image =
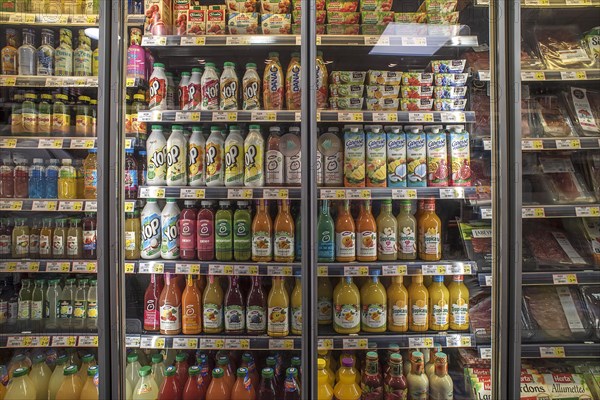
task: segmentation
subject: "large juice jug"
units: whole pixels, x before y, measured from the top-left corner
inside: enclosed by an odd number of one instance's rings
[[[132,400],[154,400],[158,399],[159,389],[151,374],[151,366],[145,366],[140,369],[139,374],[140,378],[139,378],[137,383],[133,389]]]
[[[158,353],[153,355],[152,354],[152,359],[151,374],[153,378],[157,384],[157,387],[161,387],[163,381],[165,377],[165,372],[164,357],[162,353]]]
[[[361,329],[366,332],[385,332],[387,324],[387,295],[384,287],[379,280],[380,271],[374,271],[370,281],[368,281],[362,286],[360,290],[362,307],[361,318]]]
[[[335,226],[329,210],[329,200],[322,200],[318,220],[317,229],[318,233],[317,237],[318,243],[318,262],[333,262],[335,259]]]
[[[178,259],[180,251],[179,224],[180,210],[176,203],[176,199],[169,198],[161,213],[161,242],[160,255],[162,259]]]
[[[289,336],[289,317],[288,313],[289,301],[289,297],[284,285],[284,279],[280,276],[274,276],[272,279],[272,287],[269,293],[267,301],[268,306],[267,327],[267,332],[269,336]]]
[[[452,330],[469,330],[469,291],[464,283],[464,279],[462,275],[454,275],[448,289],[450,296],[450,321],[449,328]]]
[[[256,400],[255,386],[250,383],[250,379],[248,375],[248,369],[243,367],[239,367],[236,372],[237,378],[232,388],[230,400]]]
[[[165,278],[166,284],[163,289],[159,299],[160,319],[160,333],[168,335],[179,334],[181,331],[181,292],[172,278],[171,274],[167,273]]]
[[[411,200],[403,200],[401,203],[400,212],[397,217],[397,236],[398,260],[414,260],[417,256],[417,242],[416,238],[417,234],[417,219],[412,215],[411,208]]]
[[[166,182],[168,186],[183,186],[187,185],[187,170],[188,166],[187,159],[187,148],[188,150],[187,140],[183,134],[183,127],[180,125],[172,125],[172,131],[167,141],[167,151],[166,155],[167,159],[167,169]]]
[[[342,277],[339,284],[334,288],[333,296],[334,330],[338,333],[350,334],[360,332],[360,326],[361,302],[359,290],[354,283],[351,276]]]
[[[214,275],[209,275],[208,282],[204,292],[202,300],[203,308],[203,329],[206,334],[213,334],[222,333],[224,325],[223,320],[223,292],[219,282],[219,277]]]
[[[334,395],[337,400],[357,400],[361,398],[362,391],[356,382],[356,374],[353,369],[354,361],[350,358],[342,358],[342,366],[339,371],[339,380],[334,389]]]
[[[274,228],[274,262],[294,262],[294,249],[295,251],[294,236],[295,232],[294,227],[294,222],[289,210],[289,200],[280,200],[278,203],[278,213],[275,219]]]
[[[333,321],[333,305],[332,301],[333,295],[333,291],[329,277],[319,277],[318,280],[317,297],[318,317],[318,321],[319,325],[331,325]]]
[[[373,127],[366,135],[366,187],[386,187],[387,182],[386,147],[386,134],[378,127]]]
[[[439,261],[442,257],[442,245],[441,241],[442,231],[442,226],[440,218],[437,215],[435,211],[435,199],[427,199],[424,204],[424,211],[417,221],[418,231],[418,252],[420,260],[429,261]]]
[[[181,399],[182,391],[178,381],[176,367],[170,366],[165,369],[165,378],[160,387],[159,390],[158,400],[162,400]]]
[[[187,167],[187,171],[189,183],[190,186],[200,186],[205,185],[206,181],[205,168],[206,141],[202,133],[202,129],[196,126],[192,128],[192,134],[188,142]]]
[[[432,330],[440,331],[449,329],[449,306],[450,298],[448,289],[444,286],[444,276],[437,275],[433,277],[433,283],[428,287],[430,308],[429,327]]]
[[[288,65],[286,76],[286,104],[288,110],[300,110],[301,102],[301,75],[300,54],[296,52],[291,54],[291,59]]]
[[[411,284],[408,289],[409,295],[409,329],[412,331],[422,332],[428,330],[428,324],[429,298],[428,289],[423,284],[423,275],[416,275],[411,277]]]
[[[212,379],[210,384],[206,393],[206,398],[213,400],[230,400],[231,386],[227,385],[224,379],[224,370],[218,367],[213,369],[212,374]]]
[[[256,69],[257,67],[255,63],[246,63],[246,71],[243,77],[242,84],[242,110],[256,110],[260,109],[260,89],[261,81]]]
[[[182,296],[182,334],[198,334],[201,332],[202,320],[201,315],[202,317],[201,299],[202,295],[199,291],[193,279],[193,277],[190,273],[187,277],[186,286]]]
[[[83,387],[83,383],[77,373],[78,369],[76,365],[70,365],[63,371],[64,377],[59,389],[56,394],[56,400],[66,400],[79,399],[81,391]]]
[[[438,343],[434,343],[434,347],[430,348],[429,355],[429,361],[425,364],[424,371],[428,378],[432,378],[431,377],[435,372],[435,365],[436,353],[441,352],[442,350],[442,346]]]
[[[138,354],[134,353],[130,353],[127,357],[126,375],[127,379],[135,385],[139,379],[139,372],[142,367],[140,363]]]
[[[257,398],[261,400],[263,399],[268,400],[276,400],[276,395],[274,375],[274,370],[268,367],[262,369],[261,373],[262,377],[261,381],[260,386],[257,393]]]
[[[263,187],[265,182],[264,163],[265,142],[260,131],[260,125],[249,125],[249,132],[244,141],[244,185],[250,187]]]
[[[335,224],[335,249],[336,261],[341,262],[350,262],[356,260],[356,241],[355,224],[350,211],[349,201],[345,199],[339,208]]]
[[[166,162],[167,152],[167,141],[164,136],[162,130],[162,126],[158,125],[152,125],[152,131],[146,142],[147,156],[147,185],[166,185],[167,166]]]
[[[206,142],[206,186],[224,186],[224,161],[225,148],[223,135],[221,133],[221,128],[217,126],[211,126],[211,132]]]
[[[215,252],[216,260],[221,261],[231,261],[233,258],[233,234],[232,230],[233,220],[232,221],[233,216],[230,207],[230,201],[219,201],[220,208],[215,215]]]
[[[50,379],[52,372],[46,363],[46,358],[43,354],[38,354],[33,360],[33,364],[30,372],[29,377],[33,383],[36,388],[37,398],[40,399],[47,399],[48,393],[48,387]]]
[[[264,71],[263,80],[263,104],[265,110],[282,110],[284,106],[284,75],[282,67],[279,60],[279,53],[275,52],[270,52],[268,56],[268,61]]]
[[[224,320],[225,332],[231,334],[243,334],[245,330],[245,309],[242,294],[239,285],[239,276],[229,276],[229,286],[224,298]]]
[[[335,384],[335,378],[336,380],[335,374],[332,369],[331,366],[331,362],[332,358],[330,352],[326,350],[320,350],[318,351],[319,359],[320,359],[324,360],[325,364],[324,369],[325,374],[327,377],[327,383],[331,386],[333,391],[333,387]]]
[[[395,332],[406,332],[408,329],[408,304],[409,300],[407,291],[403,284],[403,276],[392,276],[392,284],[387,288],[388,306],[388,330]]]
[[[153,63],[154,68],[149,83],[149,92],[150,96],[149,105],[149,110],[164,110],[168,109],[167,103],[168,81],[165,72],[165,65],[161,63]]]
[[[98,400],[99,393],[98,386],[98,376],[99,370],[98,366],[90,366],[87,370],[87,376],[80,395],[80,400]]]
[[[360,203],[360,211],[356,222],[356,260],[363,262],[371,262],[377,260],[377,227],[375,219],[372,214],[371,209],[371,203],[368,199]]]
[[[141,255],[140,253],[141,239],[141,229],[140,214],[139,210],[134,210],[134,213],[126,213],[125,228],[125,259],[132,260],[139,259]]]
[[[36,400],[37,398],[36,386],[28,376],[29,369],[25,367],[21,367],[14,370],[13,376],[8,385],[4,400]]]
[[[398,226],[396,218],[392,215],[392,204],[391,200],[381,200],[381,210],[377,220],[377,238],[378,242],[377,247],[377,256],[379,261],[391,261],[397,259],[397,234]]]
[[[225,141],[225,186],[244,186],[244,139],[238,127],[232,126],[228,135]]]
[[[252,223],[252,261],[257,262],[268,262],[272,260],[272,231],[273,229],[271,219],[267,209],[267,204],[266,200],[259,200],[258,203],[257,211]]]
[[[64,374],[64,370],[67,365],[67,356],[62,354],[56,361],[55,368],[50,378],[48,389],[48,400],[55,400],[57,392],[62,382]]]
[[[291,295],[290,303],[291,333],[297,335],[302,335],[302,293],[301,280],[300,276],[296,276],[295,281],[295,285]]]

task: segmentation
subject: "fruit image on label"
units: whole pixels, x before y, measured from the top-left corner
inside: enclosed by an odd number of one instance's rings
[[[265,309],[263,307],[255,306],[249,306],[247,309],[246,322],[248,331],[265,331],[266,327]]]
[[[268,314],[269,315],[268,322],[268,331],[271,333],[285,333],[289,331],[288,322],[288,309],[280,307],[268,307]]]
[[[206,182],[209,183],[214,181],[218,181],[222,180],[223,168],[222,161],[224,157],[222,153],[223,149],[222,146],[212,142],[208,142],[206,148]]]
[[[456,303],[452,304],[450,318],[450,322],[459,325],[463,325],[469,322],[468,304],[463,298],[459,298]]]
[[[221,328],[223,325],[223,311],[220,305],[208,303],[203,305],[203,315],[204,327],[214,329]]]
[[[400,253],[407,254],[411,254],[416,252],[416,234],[411,227],[406,226],[404,227],[400,227],[399,232],[399,249]]]
[[[441,253],[440,244],[441,246],[440,236],[436,229],[430,227],[424,235],[424,246],[425,244],[424,252],[427,254],[436,255]]]
[[[392,324],[396,326],[406,326],[408,323],[408,308],[406,303],[402,300],[398,300],[392,307]]]
[[[160,330],[179,330],[181,327],[181,321],[180,308],[172,305],[164,304],[160,309]]]
[[[224,311],[225,327],[226,330],[243,330],[245,327],[245,323],[244,312],[242,307],[238,305],[233,305],[231,306],[226,306]]]
[[[294,237],[287,232],[276,232],[274,240],[275,246],[274,251],[276,256],[285,257],[290,257],[294,255]]]
[[[362,324],[371,328],[378,328],[386,325],[386,316],[385,307],[380,304],[369,304],[367,305],[363,305],[362,312]]]
[[[336,238],[336,256],[355,256],[355,232],[351,231],[343,231],[335,234]]]
[[[444,300],[440,300],[437,304],[433,304],[432,309],[431,319],[431,323],[437,325],[445,325],[449,323],[449,309],[448,304]]]
[[[318,320],[321,321],[331,321],[332,315],[333,305],[331,299],[322,297],[318,299]]]
[[[360,233],[358,238],[357,245],[357,255],[362,256],[377,256],[377,249],[376,245],[377,241],[377,237],[376,232],[369,231],[365,231]]]
[[[160,219],[160,215],[156,214],[152,214],[142,219],[142,243],[141,250],[149,256],[154,255],[160,251],[161,241]]]
[[[360,311],[358,305],[352,304],[339,304],[335,306],[334,315],[334,324],[342,328],[348,329],[353,328],[359,325],[360,321]]]

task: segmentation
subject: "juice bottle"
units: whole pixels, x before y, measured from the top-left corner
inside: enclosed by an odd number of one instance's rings
[[[219,282],[219,277],[214,275],[209,275],[208,284],[205,289],[202,300],[203,308],[203,315],[202,319],[203,323],[203,331],[208,334],[214,334],[221,333],[224,327],[223,320],[223,292]]]
[[[322,200],[318,220],[318,225],[317,229],[318,233],[318,262],[333,262],[335,259],[335,242],[334,235],[335,229],[334,222],[330,214],[329,207],[329,200]]]
[[[187,359],[188,359],[188,353],[182,352],[177,354],[175,359],[176,377],[180,391],[184,386],[188,378],[187,373],[189,366]]]
[[[66,355],[63,355],[57,358],[55,368],[51,375],[48,387],[48,400],[56,400],[56,394],[60,387],[63,380],[64,374],[64,370],[67,366],[68,359]]]
[[[126,155],[125,160],[124,174],[125,192],[125,199],[137,199],[138,195],[138,190],[140,185],[139,182],[138,167],[137,162],[134,156],[134,149],[130,148],[125,150]]]
[[[342,143],[338,131],[330,129],[330,130],[319,137],[317,146],[323,157],[323,182],[325,186],[332,187],[340,187],[344,185],[344,160]]]
[[[428,287],[430,308],[429,327],[432,330],[438,331],[443,330],[447,330],[449,326],[449,304],[450,298],[448,289],[444,286],[444,276],[437,275],[433,277],[433,283]]]
[[[450,296],[450,324],[449,326],[451,330],[469,330],[469,291],[464,283],[464,279],[462,275],[454,275],[448,289]]]
[[[388,306],[388,329],[393,332],[406,332],[408,329],[408,306],[409,300],[407,291],[403,284],[403,276],[392,276],[392,284],[387,288]]]
[[[380,271],[373,271],[373,275],[370,281],[365,282],[362,286],[360,290],[362,307],[361,320],[361,327],[364,332],[385,332],[387,324],[387,297],[386,290],[379,280]]]
[[[410,133],[406,133],[406,145],[407,151],[406,155],[407,169],[407,187],[423,187],[427,186],[427,156],[426,135],[417,127],[411,128]]]
[[[262,278],[258,276],[252,276],[252,285],[248,294],[246,305],[247,309],[246,314],[246,327],[249,335],[266,334],[266,325],[267,301],[261,284]]]
[[[24,95],[21,91],[21,93],[15,93],[13,97],[13,104],[11,110],[10,122],[11,132],[12,135],[21,135],[23,132],[22,106],[24,100]]]
[[[336,257],[336,261],[341,262],[350,262],[356,260],[356,243],[355,224],[350,211],[349,200],[344,200],[338,209],[338,213],[335,224],[335,241],[336,247],[335,251]]]
[[[366,362],[361,381],[361,391],[367,395],[369,399],[379,399],[383,400],[383,392],[384,392],[382,375],[379,369],[379,361],[377,352],[368,352],[366,356]]]
[[[188,165],[187,158],[187,151],[188,147],[187,140],[183,134],[183,127],[180,125],[173,125],[171,134],[167,141],[167,151],[166,155],[167,161],[167,169],[166,182],[168,186],[183,186],[187,185],[187,169]]]
[[[260,378],[258,373],[254,359],[251,353],[247,352],[242,354],[242,358],[241,367],[245,367],[248,371],[248,375],[252,383],[252,386],[257,390],[259,386],[260,382]]]
[[[140,369],[139,374],[140,377],[137,382],[133,390],[132,400],[154,400],[158,399],[159,389],[151,374],[151,366],[145,366]]]
[[[127,379],[135,385],[139,379],[139,372],[142,367],[140,363],[138,354],[134,353],[130,353],[127,357],[126,375]]]
[[[98,400],[99,395],[98,384],[98,380],[99,366],[90,366],[87,370],[87,374],[80,396],[80,400]]]
[[[193,400],[204,399],[208,385],[204,385],[204,380],[202,377],[201,372],[202,372],[200,367],[196,365],[188,367],[188,378],[184,387],[181,399],[184,400]]]
[[[214,213],[211,207],[213,202],[209,201],[201,201],[201,208],[198,213],[197,218],[197,254],[198,260],[205,261],[213,260],[215,252],[214,227]]]
[[[429,381],[424,371],[424,358],[422,353],[418,351],[413,351],[410,358],[411,368],[410,372],[406,378],[408,386],[408,398],[418,400],[428,400],[429,385]]]
[[[158,305],[160,310],[160,333],[163,334],[170,335],[179,334],[181,331],[181,293],[173,281],[170,273],[166,273],[165,276],[166,284],[163,289],[160,296]]]
[[[450,166],[451,170],[450,181],[450,186],[471,186],[471,180],[472,172],[470,166],[470,148],[469,133],[464,131],[462,127],[457,127],[452,130],[449,136]]]
[[[353,367],[355,361],[351,358],[342,358],[342,366],[339,371],[339,379],[334,388],[334,395],[337,400],[357,400],[361,398],[362,390],[356,382],[356,374]]]
[[[58,199],[77,199],[76,171],[72,164],[72,159],[62,159],[62,164],[59,170],[58,187]]]
[[[30,238],[30,233],[29,226],[26,225],[27,220],[24,218],[14,218],[15,224],[12,233],[12,258],[26,258],[29,256]]]
[[[243,297],[239,287],[239,276],[229,276],[229,286],[224,299],[224,319],[225,333],[236,334],[243,334],[245,330],[245,324],[246,320],[245,315],[245,309]]]
[[[279,53],[275,52],[270,52],[268,56],[268,61],[264,71],[263,80],[263,105],[265,110],[282,110],[284,106],[284,75],[282,67],[279,60]]]
[[[89,104],[91,100],[88,96],[78,96],[78,102],[76,107],[75,124],[75,132],[76,136],[81,136],[88,137],[92,135],[93,123],[92,109]]]
[[[86,36],[82,28],[79,32],[78,47],[73,51],[74,76],[92,76],[92,60],[91,39]]]
[[[435,373],[430,377],[429,386],[429,400],[440,400],[453,399],[453,380],[448,374],[448,363],[446,354],[439,352],[435,354]]]
[[[71,278],[70,278],[65,281],[65,286],[61,294],[60,301],[59,320],[60,324],[63,328],[67,328],[72,327],[73,323],[72,322],[74,308],[75,296],[75,289],[74,285],[76,280]]]
[[[317,51],[317,56],[316,63],[317,67],[316,82],[317,92],[316,94],[317,108],[322,109],[327,108],[328,104],[328,97],[329,93],[328,86],[328,72],[327,67],[323,59],[323,55],[322,51]]]
[[[147,156],[147,185],[165,185],[166,181],[167,167],[166,163],[167,141],[164,136],[162,130],[162,126],[158,125],[152,125],[152,131],[146,142]]]
[[[38,110],[38,132],[41,136],[45,136],[50,134],[52,130],[52,106],[51,108],[52,95],[48,94],[41,94],[41,101]]]
[[[251,259],[252,245],[252,234],[251,227],[252,223],[251,214],[248,201],[240,201],[236,203],[238,207],[234,213],[233,222],[234,235],[233,236],[234,258],[237,261],[247,261]]]
[[[97,293],[97,279],[89,279],[90,286],[87,292],[86,296],[87,306],[86,325],[88,329],[97,329],[98,314]]]
[[[167,199],[166,204],[161,213],[161,241],[160,256],[164,259],[175,259],[179,258],[180,250],[179,225],[180,210],[174,198]]]
[[[284,388],[284,393],[283,400],[300,400],[300,385],[298,379],[298,368],[291,367],[286,370],[286,376],[285,380],[283,384]]]
[[[301,170],[302,166],[301,146],[300,133],[300,128],[296,126],[289,127],[289,132],[281,137],[281,151],[284,156],[285,172],[285,182],[287,186],[300,186],[302,178]]]
[[[29,369],[25,367],[21,367],[16,369],[13,374],[13,378],[9,382],[4,399],[7,400],[36,400],[37,398],[36,386],[28,376]]]
[[[162,383],[159,390],[158,396],[158,400],[162,400],[181,399],[182,394],[176,374],[176,369],[174,366],[170,366],[165,369],[165,378]]]
[[[225,151],[224,140],[221,130],[218,126],[211,126],[211,133],[206,142],[206,185],[210,187],[213,186],[224,186],[224,155]]]
[[[229,356],[226,354],[217,357],[217,366],[224,370],[224,380],[230,390],[235,382],[235,374],[233,370],[234,366],[230,362]]]
[[[398,260],[412,260],[416,259],[417,253],[417,242],[416,238],[417,232],[417,221],[411,211],[411,200],[403,200],[401,203],[400,212],[397,217],[397,224],[398,228],[397,232],[398,254]]]
[[[435,199],[426,199],[424,206],[424,211],[417,221],[418,225],[418,251],[420,259],[426,261],[437,261],[441,259],[442,255],[441,232],[441,223],[440,219],[435,212]]]
[[[188,166],[187,173],[190,186],[202,186],[206,184],[205,155],[206,157],[206,141],[202,133],[201,127],[194,126],[192,129],[192,134],[188,143],[188,152],[187,156]]]
[[[6,29],[6,46],[2,48],[1,53],[1,71],[2,75],[18,75],[18,54],[17,49],[18,35],[16,29]]]
[[[141,230],[141,226],[139,214],[139,210],[135,209],[133,213],[126,213],[125,228],[125,260],[134,260],[140,258],[140,250]]]
[[[238,127],[234,127],[232,126],[228,135],[225,141],[225,186],[244,186],[244,139]]]
[[[195,283],[191,274],[187,275],[187,284],[182,296],[182,334],[200,334],[202,323],[201,318],[202,314],[201,299],[202,295],[199,291]]]
[[[14,198],[28,198],[28,189],[29,169],[27,165],[27,160],[23,159],[15,159],[14,178]]]
[[[219,109],[219,95],[220,91],[219,88],[220,80],[214,63],[208,62],[205,65],[205,69],[201,79],[201,97],[202,101],[199,108],[202,110],[214,111]]]
[[[344,186],[349,187],[365,187],[365,175],[366,171],[365,160],[365,134],[357,127],[352,127],[344,135]]]
[[[326,362],[323,358],[318,358],[317,364],[318,370],[317,374],[318,382],[318,400],[331,400],[334,394],[333,389],[330,383],[329,376],[326,369]]]
[[[447,149],[447,136],[445,132],[440,132],[440,128],[433,128],[430,132],[427,133],[427,164],[428,174],[427,185],[433,187],[439,187],[448,186],[449,178],[449,168],[447,162],[448,158]]]
[[[88,371],[89,368],[96,365],[95,359],[93,354],[87,354],[82,357],[82,362],[81,367],[78,372],[78,374],[81,380],[84,384],[87,379],[87,375]]]
[[[286,76],[286,98],[287,110],[300,110],[301,102],[301,76],[300,53],[295,52],[291,54],[291,59],[288,65]]]
[[[77,374],[78,369],[76,365],[70,365],[63,371],[64,378],[56,394],[56,400],[67,400],[78,399],[81,393],[82,387],[83,389],[83,384],[80,378]]]
[[[195,206],[196,202],[193,200],[184,200],[184,208],[180,215],[179,226],[180,252],[180,258],[183,260],[194,260],[196,257],[196,245],[197,235],[196,231],[197,227],[197,214]]]
[[[378,260],[385,261],[397,260],[397,240],[398,226],[396,218],[392,215],[392,204],[390,199],[381,201],[381,210],[377,220],[377,232],[378,244],[377,248]]]
[[[231,62],[225,62],[223,71],[221,75],[219,84],[220,88],[220,99],[219,106],[220,110],[238,110],[239,88],[239,81],[235,69],[235,63]]]
[[[432,375],[435,374],[435,365],[436,353],[441,352],[442,352],[442,348],[440,344],[436,343],[435,343],[433,347],[429,349],[429,361],[425,364],[424,371],[428,378],[431,378]]]
[[[160,310],[159,305],[161,294],[163,290],[163,281],[161,276],[156,274],[151,274],[150,279],[150,283],[145,291],[144,300],[144,330],[149,331],[160,331]]]
[[[400,132],[400,128],[392,127],[390,131],[387,134],[387,183],[388,187],[407,187],[406,145],[406,135],[402,132]]]
[[[371,211],[371,203],[368,199],[360,203],[360,211],[356,223],[356,257],[357,261],[377,261],[377,225]]]
[[[25,93],[25,100],[22,104],[22,118],[23,134],[28,135],[36,135],[38,128],[38,122],[37,99],[37,95],[33,93]]]
[[[409,297],[409,330],[418,332],[427,331],[428,329],[428,324],[429,298],[428,289],[423,284],[423,275],[416,275],[411,277],[411,283],[408,289]]]
[[[2,164],[0,164],[0,197],[5,198],[12,198],[14,195],[14,167],[11,159],[9,158],[2,159]]]
[[[57,320],[60,314],[60,299],[62,291],[59,285],[60,280],[56,279],[52,279],[48,281],[49,285],[46,291],[44,304],[45,310],[45,321],[47,329],[57,329]]]
[[[77,191],[76,198],[80,199],[84,197],[85,179],[83,167],[83,160],[79,159],[74,159],[73,164],[76,174],[76,189]]]
[[[284,183],[284,157],[280,150],[281,136],[280,128],[275,126],[269,128],[269,135],[267,141],[265,168],[265,178],[267,186],[282,186]]]
[[[270,216],[267,210],[266,200],[260,199],[258,203],[257,211],[252,222],[252,261],[257,262],[268,262],[272,260],[272,224]]]
[[[232,214],[229,201],[219,201],[220,208],[215,215],[215,250],[216,260],[221,261],[231,261],[233,258],[233,253]]]
[[[58,187],[59,165],[59,160],[55,159],[50,159],[48,165],[45,170],[46,190],[45,197],[49,199],[54,199],[58,198]]]
[[[256,399],[255,387],[251,384],[250,379],[248,375],[248,369],[243,367],[239,367],[236,372],[237,378],[232,388],[230,398],[232,400],[252,400]]]
[[[67,234],[67,230],[65,226],[67,219],[63,218],[57,218],[56,221],[56,226],[52,233],[52,258],[66,258],[66,250]]]
[[[83,237],[83,233],[82,229],[80,225],[81,220],[78,218],[69,218],[69,227],[67,231],[67,235],[66,252],[67,258],[78,259],[82,258]]]
[[[249,132],[244,141],[244,185],[248,187],[263,187],[265,182],[264,165],[264,160],[265,144],[264,139],[261,134],[259,125],[249,125]]]
[[[224,379],[224,370],[218,367],[213,369],[212,374],[212,379],[206,393],[206,398],[213,400],[230,400],[231,386],[227,385]]]
[[[186,71],[182,72],[180,77],[180,81],[178,85],[178,99],[177,97],[178,108],[181,110],[189,110],[190,104],[190,89],[189,87],[191,74]],[[194,68],[196,75],[198,84],[201,74],[201,68]],[[200,96],[200,91],[198,91],[198,96]]]
[[[349,334],[360,332],[361,299],[359,291],[357,287],[353,282],[352,277],[346,275],[335,288],[333,294],[334,330],[338,333]]]
[[[44,314],[44,294],[43,287],[45,283],[45,279],[35,279],[34,287],[32,291],[31,309],[30,313],[30,317],[32,321],[42,321]]]
[[[260,78],[256,70],[257,68],[256,63],[246,63],[246,71],[242,80],[242,110],[256,110],[260,109]]]
[[[182,99],[185,103],[179,103],[184,105],[184,110],[200,110],[202,102],[202,90],[201,86],[202,72],[202,68],[192,68],[191,77],[188,72],[188,78],[187,89],[188,95],[187,102],[185,96],[185,91]],[[182,76],[182,81],[184,81],[183,74]]]
[[[406,379],[403,374],[402,357],[400,354],[396,353],[391,355],[389,361],[390,372],[386,377],[384,381],[384,399],[391,399],[395,398],[402,399],[406,399],[408,394],[408,385]]]
[[[69,111],[68,102],[68,96],[64,94],[54,94],[54,102],[52,108],[52,131],[55,135],[60,136],[66,136],[70,134],[71,124],[71,116]]]
[[[366,135],[366,187],[385,187],[387,183],[386,147],[386,134],[378,127],[373,127]]]
[[[257,398],[261,400],[276,400],[276,394],[274,382],[274,370],[268,367],[262,369],[261,374],[262,378],[257,394]]]
[[[294,262],[294,252],[295,248],[294,243],[294,222],[289,210],[289,200],[280,200],[278,203],[278,213],[275,219],[274,228],[274,262]]]
[[[285,288],[283,276],[274,276],[272,279],[272,286],[267,299],[268,308],[267,327],[267,334],[272,337],[285,336],[289,336],[289,318],[288,314],[289,300],[288,294]]]
[[[145,50],[141,47],[142,35],[142,30],[138,28],[132,28],[130,31],[130,45],[127,51],[127,78],[133,78],[141,81],[145,80],[145,72],[146,68],[145,61]]]
[[[153,71],[149,83],[149,93],[150,97],[149,104],[149,110],[164,110],[168,109],[167,102],[168,81],[165,72],[165,65],[161,63],[153,63]]]
[[[318,317],[318,321],[319,325],[331,325],[333,321],[333,304],[332,302],[333,292],[329,277],[319,277],[318,280],[317,297]]]
[[[31,307],[32,295],[31,280],[27,279],[23,279],[21,288],[19,292],[18,307],[18,320],[27,321],[31,318]]]
[[[153,378],[157,384],[157,387],[161,387],[165,376],[165,366],[163,362],[164,359],[162,353],[158,353],[153,355],[152,354],[152,359],[151,374]]]
[[[290,303],[291,309],[291,333],[297,335],[302,335],[302,294],[301,279],[299,275],[295,279],[295,285],[291,295]]]
[[[36,393],[38,398],[43,399],[47,399],[48,391],[48,387],[50,379],[52,372],[46,363],[46,357],[42,354],[38,354],[33,360],[33,364],[30,372],[29,377],[33,383],[36,389]],[[14,372],[13,377],[14,379]]]
[[[30,200],[34,198],[39,199],[44,198],[45,194],[45,181],[43,178],[44,167],[43,166],[43,159],[35,158],[34,157],[33,162],[29,169],[28,191]]]

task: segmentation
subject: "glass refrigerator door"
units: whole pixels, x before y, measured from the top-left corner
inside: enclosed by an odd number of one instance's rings
[[[491,364],[493,262],[492,231],[492,146],[496,140],[492,122],[494,112],[490,97],[495,76],[490,70],[489,48],[495,49],[489,5],[450,1],[395,1],[317,2],[316,117],[319,129],[313,134],[319,205],[316,242],[318,246],[318,350],[337,398],[345,390],[355,390],[366,395],[384,393],[407,398],[490,398],[492,375]]]
[[[104,290],[105,274],[106,210],[103,192],[107,183],[104,158],[106,142],[102,88],[106,81],[104,63],[106,26],[105,11],[98,1],[73,2],[41,1],[2,2],[0,13],[1,38],[0,113],[0,335],[0,398],[44,398],[57,396],[77,398],[82,388],[86,394],[105,395],[108,340],[105,313],[106,302],[97,296]]]
[[[521,14],[520,68],[521,100],[520,143],[515,143],[515,152],[521,152],[522,164],[522,251],[521,261],[522,322],[520,354],[516,354],[516,363],[521,362],[521,392],[542,391],[550,396],[574,389],[582,398],[596,398],[600,395],[597,378],[600,365],[597,358],[600,354],[599,315],[600,274],[599,270],[600,204],[600,92],[597,87],[600,76],[600,62],[598,51],[600,4],[595,1],[532,1],[522,1]]]
[[[135,398],[149,386],[152,393],[172,390],[171,367],[176,369],[177,390],[188,393],[206,393],[207,398],[215,398],[219,392],[255,392],[258,398],[282,398],[283,388],[299,394],[302,320],[301,251],[301,134],[301,115],[299,3],[267,2],[225,2],[163,1],[130,1],[123,37],[122,95],[120,110],[120,278],[123,282],[125,345],[121,353],[123,397]]]

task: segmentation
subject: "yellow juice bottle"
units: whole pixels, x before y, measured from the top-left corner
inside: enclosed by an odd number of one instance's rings
[[[334,321],[334,330],[338,333],[342,333],[346,334],[357,333],[360,331],[360,318],[361,302],[359,290],[353,282],[352,277],[347,276],[335,287],[333,295]]]
[[[76,365],[69,365],[63,372],[64,376],[63,380],[59,389],[56,395],[56,400],[66,400],[79,399],[83,384],[77,373],[78,369]]]
[[[57,359],[55,368],[50,378],[48,389],[48,400],[55,400],[57,392],[61,385],[63,378],[64,374],[64,370],[67,366],[68,359],[66,355],[62,355]]]
[[[387,288],[388,306],[388,330],[395,332],[406,332],[408,329],[408,308],[409,298],[407,289],[403,285],[403,276],[394,276],[392,279],[392,284]]]
[[[289,319],[288,315],[289,299],[288,294],[284,286],[284,279],[280,276],[274,276],[272,279],[272,287],[269,293],[267,302],[268,308],[268,317],[267,319],[268,335],[277,337],[282,336],[287,336],[289,333]]]
[[[98,392],[98,366],[94,365],[95,366],[91,366],[86,370],[87,376],[80,395],[80,400],[98,400],[99,393]]]
[[[8,385],[6,394],[4,399],[9,400],[36,400],[36,388],[34,384],[28,376],[29,369],[25,367],[21,367],[14,370],[13,376]]]
[[[423,275],[414,275],[411,280],[411,284],[408,289],[409,295],[409,330],[417,332],[428,331],[428,289],[423,284]]]
[[[339,376],[338,382],[335,386],[334,391],[335,398],[338,400],[357,400],[361,398],[362,391],[357,383],[356,378],[357,373],[354,367],[354,360],[348,357],[342,358],[342,366],[338,372]]]
[[[319,358],[317,363],[318,369],[317,378],[318,376],[318,400],[331,400],[333,397],[333,389],[330,383],[329,376],[326,369],[326,362],[323,358]]]
[[[331,355],[329,351],[325,350],[318,350],[318,353],[319,359],[323,359],[325,361],[325,365],[324,369],[325,373],[326,374],[328,379],[327,381],[329,385],[333,388],[335,384],[335,375],[331,368]]]
[[[318,277],[318,291],[317,295],[318,313],[318,325],[331,325],[333,321],[333,307],[332,303],[333,291],[329,277]]]
[[[450,329],[455,330],[469,330],[469,293],[468,288],[464,284],[462,275],[454,275],[448,288],[450,295]]]
[[[440,275],[433,276],[433,283],[428,287],[430,311],[429,316],[429,328],[436,331],[447,330],[449,327],[449,307],[450,297],[449,292],[444,283],[444,276]]]
[[[302,335],[302,294],[301,281],[299,275],[295,279],[295,285],[290,299],[291,305],[291,333],[295,335]]]
[[[361,288],[361,300],[362,304],[361,323],[362,330],[366,332],[385,332],[387,325],[386,321],[387,317],[387,294],[385,289],[379,280],[379,271],[374,271],[371,280],[367,281]]]
[[[39,354],[33,359],[33,363],[29,377],[33,383],[36,388],[37,397],[47,399],[48,393],[48,386],[49,382],[52,372],[46,363],[46,358],[43,354]]]
[[[219,277],[214,275],[209,275],[209,281],[204,291],[202,300],[203,308],[203,315],[202,319],[203,323],[203,331],[209,334],[222,333],[224,325],[223,318],[223,291],[219,283]]]
[[[435,199],[427,199],[424,204],[424,211],[417,221],[418,225],[418,246],[417,246],[419,258],[425,261],[439,261],[442,257],[442,242],[441,244],[442,228],[441,221],[435,211]]]

